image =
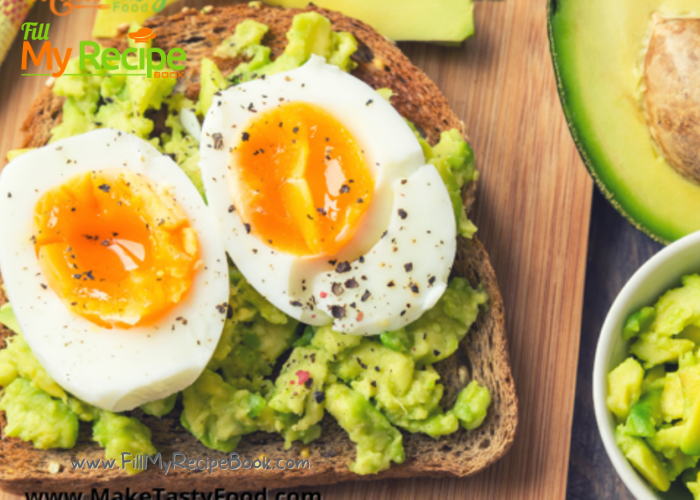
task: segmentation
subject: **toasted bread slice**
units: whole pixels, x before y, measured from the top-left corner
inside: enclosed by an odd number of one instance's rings
[[[73,470],[71,460],[99,460],[105,452],[90,439],[90,432],[82,432],[78,443],[73,450],[35,450],[31,444],[12,438],[0,440],[0,488],[16,493],[31,491],[85,491],[108,486],[113,491],[127,488],[144,491],[159,487],[172,491],[210,490],[219,487],[234,491],[326,484],[366,478],[351,473],[347,466],[355,457],[354,445],[332,417],[325,415],[321,437],[307,446],[297,443],[285,452],[281,436],[259,432],[244,437],[236,451],[244,459],[254,460],[264,455],[267,459],[300,460],[302,449],[308,448],[310,469],[214,471],[213,475],[177,469],[165,475],[155,467],[133,477],[118,470]],[[436,365],[445,386],[443,405],[451,408],[458,393],[472,378],[489,387],[493,401],[483,425],[475,431],[460,431],[435,441],[427,435],[403,433],[406,461],[369,478],[406,478],[421,476],[468,476],[486,468],[504,455],[513,442],[518,418],[516,396],[509,363],[502,300],[488,255],[479,241],[460,239],[453,274],[467,278],[473,286],[483,285],[490,299],[488,309],[483,310],[454,355]],[[361,47],[353,57],[358,64],[354,74],[375,88],[389,87],[397,94],[392,100],[399,112],[417,126],[431,143],[436,143],[441,131],[454,128],[464,132],[462,124],[434,83],[405,57],[396,46],[364,24],[337,13],[309,7],[330,18],[335,30],[352,32]],[[187,55],[186,75],[179,88],[196,97],[199,87],[199,62],[202,57],[210,57],[221,40],[231,34],[239,22],[250,17],[271,27],[264,40],[276,57],[286,45],[285,35],[297,10],[237,5],[223,8],[206,9],[206,14],[188,8],[170,18],[154,18],[144,24],[158,33],[153,45],[168,50],[176,46],[185,48]],[[189,458],[223,459],[226,455],[206,448],[180,425],[178,409],[161,419],[134,412],[153,432],[153,441],[166,462],[177,451]],[[46,87],[35,101],[23,126],[25,137],[22,147],[40,147],[48,142],[51,129],[61,121],[62,100]],[[465,205],[472,206],[475,185],[464,188]],[[126,42],[123,34],[106,44],[124,49]],[[224,72],[239,61],[215,59]],[[0,329],[0,344],[11,333]],[[0,304],[6,300],[0,289]]]

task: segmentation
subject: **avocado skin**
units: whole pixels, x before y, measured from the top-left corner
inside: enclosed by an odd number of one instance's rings
[[[617,211],[635,227],[655,240],[667,244],[700,229],[700,201],[700,187],[681,177],[667,164],[655,167],[653,180],[647,176],[646,192],[641,191],[640,184],[645,178],[632,172],[633,162],[628,162],[627,170],[621,170],[617,160],[619,151],[630,145],[623,142],[612,144],[603,142],[604,131],[594,125],[590,110],[595,107],[606,109],[611,103],[586,101],[582,96],[583,79],[578,77],[580,59],[576,51],[585,52],[585,41],[581,41],[581,33],[595,33],[598,38],[606,36],[603,31],[597,32],[593,22],[581,19],[580,13],[586,8],[600,10],[599,19],[614,17],[618,12],[628,13],[642,10],[642,6],[631,0],[616,2],[587,2],[583,0],[548,0],[547,7],[548,33],[554,71],[561,103],[570,132],[584,164],[601,192]],[[610,115],[610,122],[621,128],[633,124],[638,125],[643,113],[639,104],[639,116]],[[640,156],[640,164],[656,153],[657,148],[649,132],[644,157]],[[616,80],[614,76],[601,73],[591,77],[610,82]],[[660,8],[663,0],[644,0],[644,9],[653,4]],[[621,99],[627,99],[636,88],[627,93],[621,92]],[[615,20],[624,30],[626,19],[619,19]],[[644,36],[639,37],[639,51],[643,49]],[[608,41],[608,47],[617,46],[615,41]],[[658,186],[657,190],[649,189],[651,184]],[[627,155],[632,157],[637,153],[633,150]],[[628,71],[636,70],[633,64]],[[636,40],[628,40],[636,45]],[[645,120],[644,127],[649,131]]]

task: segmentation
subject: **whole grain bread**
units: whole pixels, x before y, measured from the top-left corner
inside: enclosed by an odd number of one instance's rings
[[[0,489],[19,494],[29,491],[84,491],[108,486],[113,491],[126,489],[145,491],[160,487],[172,491],[211,490],[218,487],[233,491],[326,484],[360,479],[405,478],[420,476],[468,476],[486,468],[504,455],[513,442],[518,418],[517,401],[509,363],[502,298],[487,253],[477,239],[460,239],[453,274],[467,278],[473,286],[482,285],[490,298],[488,309],[483,310],[455,354],[437,365],[445,388],[443,407],[452,407],[458,393],[470,380],[475,379],[489,388],[493,401],[483,425],[470,433],[463,429],[435,441],[426,435],[403,432],[406,461],[374,476],[358,476],[349,471],[348,465],[355,457],[354,445],[332,417],[325,415],[321,437],[307,446],[297,443],[285,452],[281,436],[259,432],[244,437],[236,451],[244,459],[255,460],[263,455],[269,459],[306,459],[307,447],[310,469],[216,471],[212,474],[178,469],[165,475],[155,467],[133,477],[116,470],[73,470],[71,460],[96,460],[104,457],[104,451],[93,442],[88,428],[83,429],[75,449],[40,451],[14,437],[0,440]],[[375,88],[389,87],[396,93],[391,101],[399,112],[414,123],[431,144],[435,144],[443,130],[457,128],[464,134],[463,124],[451,110],[445,98],[433,82],[407,59],[395,45],[361,22],[330,11],[308,7],[328,17],[336,30],[351,32],[361,46],[353,58],[359,64],[353,74]],[[206,8],[203,13],[190,8],[168,18],[153,18],[144,24],[156,31],[154,46],[163,48],[184,47],[187,53],[187,67],[179,88],[195,98],[198,92],[199,62],[202,57],[211,57],[216,46],[233,32],[239,22],[251,18],[268,25],[270,29],[263,42],[272,48],[273,57],[280,54],[286,43],[285,35],[297,10],[239,5],[221,8]],[[179,424],[179,407],[170,415],[159,419],[134,411],[153,431],[153,442],[167,461],[175,451],[184,453],[187,457],[221,459],[227,455],[206,448]],[[47,86],[34,102],[22,128],[25,133],[23,147],[40,147],[48,142],[51,129],[61,121],[63,98],[56,97]],[[473,182],[462,191],[465,205],[470,208],[474,199],[475,186]],[[224,74],[240,61],[215,59]],[[104,45],[124,48],[126,42],[124,33]],[[11,332],[0,329],[0,345]],[[0,303],[7,301],[0,288]]]

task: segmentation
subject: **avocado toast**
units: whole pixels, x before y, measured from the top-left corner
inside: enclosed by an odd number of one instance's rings
[[[508,360],[501,298],[488,257],[478,241],[460,238],[453,275],[467,278],[474,288],[481,284],[489,298],[489,307],[481,312],[456,353],[436,366],[445,386],[444,406],[452,407],[459,391],[473,378],[490,389],[493,402],[486,419],[479,429],[468,432],[461,430],[437,441],[421,434],[402,434],[407,461],[371,477],[400,477],[448,475],[463,476],[477,472],[502,456],[512,442],[517,421],[517,406]],[[401,114],[415,124],[431,144],[437,143],[440,132],[454,128],[463,132],[461,124],[433,83],[410,63],[396,48],[363,24],[331,12],[316,10],[332,21],[334,29],[349,32],[358,40],[359,48],[352,58],[359,64],[353,74],[375,88],[390,88],[396,94],[391,101]],[[117,472],[71,470],[66,457],[99,459],[104,453],[86,437],[81,437],[76,447],[68,451],[39,451],[15,439],[4,440],[0,474],[3,487],[16,492],[26,491],[45,481],[41,488],[83,490],[109,479],[111,487],[147,487],[161,482],[170,490],[208,486],[213,478],[187,471],[173,471],[165,478],[155,469],[131,478]],[[199,68],[202,57],[211,57],[215,48],[245,19],[253,19],[270,27],[263,43],[272,49],[273,56],[280,55],[286,43],[284,35],[297,11],[237,6],[223,9],[208,9],[202,14],[189,9],[169,18],[155,18],[145,24],[159,34],[153,45],[166,49],[185,46],[188,56],[186,78],[177,85],[192,99],[199,94]],[[310,470],[286,470],[269,473],[253,470],[239,470],[234,475],[216,471],[216,483],[232,490],[330,483],[357,478],[346,466],[354,457],[353,445],[333,419],[326,416],[322,422],[323,433],[308,446]],[[176,413],[159,419],[138,415],[153,430],[153,441],[165,456],[178,451],[194,457],[214,456],[214,452],[206,448],[180,427]],[[43,146],[49,140],[51,129],[60,123],[63,100],[46,88],[36,101],[24,126],[26,148]],[[235,450],[241,457],[300,458],[305,447],[297,443],[288,451],[283,450],[283,440],[273,434],[255,433],[246,436]],[[222,73],[232,70],[242,60],[214,58]],[[465,204],[471,207],[475,186],[473,181],[463,189]],[[60,474],[49,474],[49,465],[52,461],[64,467]],[[123,35],[106,45],[125,46]]]

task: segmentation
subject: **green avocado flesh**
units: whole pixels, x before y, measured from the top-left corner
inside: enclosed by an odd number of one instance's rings
[[[381,34],[395,41],[430,41],[459,43],[474,34],[473,4],[472,0],[383,0],[379,2],[372,0],[317,0],[312,3],[323,8],[339,11],[350,17],[358,19],[370,25]],[[265,0],[265,3],[290,8],[305,8],[310,2],[306,0]]]
[[[700,498],[700,483],[698,479],[700,452],[700,274],[683,276],[682,286],[665,292],[653,306],[644,307],[631,315],[620,333],[623,339],[629,342],[628,357],[608,373],[607,407],[614,416],[617,424],[615,439],[623,454],[648,483],[656,490],[668,491],[674,482],[689,489],[696,498]]]
[[[700,186],[685,179],[672,168],[653,141],[642,106],[641,82],[646,44],[650,34],[652,15],[657,12],[666,17],[700,15],[700,8],[695,0],[561,0],[550,3],[549,23],[551,47],[562,103],[572,134],[587,167],[600,188],[613,205],[637,227],[661,242],[670,242],[700,229]]]
[[[314,327],[302,325],[273,306],[249,284],[235,266],[230,266],[229,312],[220,341],[206,369],[191,386],[164,399],[147,403],[136,411],[117,414],[96,408],[66,393],[37,361],[25,340],[9,304],[0,307],[0,322],[15,332],[0,353],[0,408],[7,418],[6,435],[33,442],[37,448],[72,448],[77,441],[80,421],[92,426],[92,439],[105,449],[105,457],[122,467],[122,453],[154,455],[157,451],[146,423],[173,413],[187,431],[209,448],[226,453],[235,450],[242,438],[256,431],[280,434],[288,450],[296,440],[306,445],[321,436],[321,423],[326,411],[335,418],[358,448],[350,468],[356,474],[373,474],[405,460],[401,432],[424,433],[436,439],[464,428],[468,432],[482,425],[491,403],[490,391],[474,379],[460,391],[452,410],[442,406],[444,388],[433,365],[453,354],[489,300],[482,287],[474,289],[465,278],[454,278],[435,306],[405,328],[371,337],[352,336],[333,331],[330,326]],[[241,23],[216,50],[217,57],[241,57],[245,60],[229,74],[223,74],[212,59],[201,60],[201,90],[196,103],[173,91],[175,80],[117,76],[103,70],[80,70],[75,59],[69,63],[78,76],[58,77],[52,91],[64,97],[63,122],[52,130],[52,142],[107,125],[139,136],[173,158],[204,196],[199,167],[199,144],[180,123],[179,112],[186,108],[205,115],[216,92],[244,81],[299,67],[314,53],[347,72],[356,65],[350,58],[358,46],[351,34],[333,32],[329,20],[314,12],[295,16],[284,53],[271,61],[269,48],[261,44],[268,27],[251,20]],[[433,148],[419,136],[427,161],[436,166],[452,198],[459,235],[470,237],[476,229],[467,218],[461,203],[460,188],[477,177],[473,152],[457,130],[443,132],[440,142]],[[165,131],[156,136],[150,112],[165,107]],[[128,475],[140,472],[132,462],[123,464]],[[381,95],[392,96],[388,88]]]

